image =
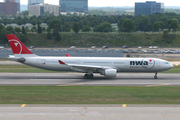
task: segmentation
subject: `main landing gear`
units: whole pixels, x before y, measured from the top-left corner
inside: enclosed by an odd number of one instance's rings
[[[93,79],[94,75],[92,74],[88,75],[90,74],[85,74],[84,77],[84,79]]]
[[[157,79],[157,73],[155,73],[154,79]]]

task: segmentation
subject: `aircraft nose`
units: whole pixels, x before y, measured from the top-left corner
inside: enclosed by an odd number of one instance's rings
[[[171,63],[170,65],[170,69],[174,67]]]

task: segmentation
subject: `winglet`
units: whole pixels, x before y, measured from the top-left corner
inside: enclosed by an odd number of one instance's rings
[[[65,65],[65,63],[60,60],[58,60],[60,64]]]
[[[10,45],[14,54],[33,54],[19,39],[13,34],[8,34],[6,35]]]
[[[71,57],[71,54],[70,56],[67,52],[66,55],[67,57]]]

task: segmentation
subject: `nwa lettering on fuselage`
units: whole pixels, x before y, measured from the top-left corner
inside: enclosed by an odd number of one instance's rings
[[[142,65],[140,66],[144,65],[145,66],[149,64],[147,61],[130,61],[130,65],[136,65],[134,66],[138,65]]]

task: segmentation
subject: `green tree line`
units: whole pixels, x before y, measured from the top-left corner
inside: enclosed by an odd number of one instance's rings
[[[99,25],[104,22],[107,22],[111,24],[114,23],[118,23],[119,28],[119,31],[130,31],[130,30],[123,27],[127,26],[132,27],[132,25],[134,26],[133,31],[153,31],[157,30],[157,29],[156,25],[158,26],[160,26],[156,24],[154,27],[154,23],[158,21],[165,23],[163,24],[165,25],[161,26],[162,29],[167,28],[168,28],[167,21],[174,18],[178,20],[179,23],[180,21],[180,14],[172,13],[167,13],[161,14],[163,13],[157,13],[153,15],[142,16],[122,15],[90,15],[86,14],[84,15],[80,14],[78,15],[77,13],[64,15],[55,16],[52,14],[48,14],[48,12],[46,12],[40,16],[36,17],[37,16],[29,16],[29,15],[28,11],[24,11],[26,12],[22,12],[20,15],[14,16],[4,16],[0,21],[0,23],[2,23],[5,25],[13,23],[15,23],[19,25],[23,25],[27,23],[32,23],[30,24],[35,25],[39,23],[46,23],[49,25],[52,19],[59,19],[61,22],[61,27],[60,31],[67,32],[71,31],[73,28],[74,23],[78,23],[78,24],[80,31],[83,27],[88,26],[93,28],[98,26]],[[123,26],[119,26],[120,25],[122,25],[125,19],[130,19],[133,21],[126,21]]]
[[[22,26],[27,23],[31,23],[33,26],[31,30],[28,27],[24,28],[25,27],[19,28],[13,28],[10,26],[5,28],[2,24],[0,30],[0,40],[5,42],[4,38],[5,39],[4,35],[8,33],[18,33],[23,32],[21,33],[26,36],[27,32],[33,32],[42,33],[43,31],[47,31],[47,37],[48,39],[52,39],[52,38],[58,41],[61,40],[61,36],[60,36],[59,32],[70,32],[75,31],[73,32],[78,33],[81,29],[84,33],[90,31],[92,27],[94,32],[110,32],[114,31],[111,24],[113,23],[117,23],[119,32],[123,32],[150,31],[157,31],[165,29],[167,29],[170,31],[176,31],[180,30],[180,15],[175,13],[157,13],[153,15],[142,16],[142,15],[138,16],[126,15],[88,15],[76,14],[78,13],[63,15],[55,16],[46,12],[40,16],[36,17],[37,16],[29,16],[29,11],[25,11],[16,16],[5,16],[1,15],[2,19],[0,19],[0,23],[4,24],[5,25],[13,23],[15,23]],[[41,23],[47,23],[48,27],[48,29],[46,29],[40,26]],[[37,29],[36,27],[37,24]]]

